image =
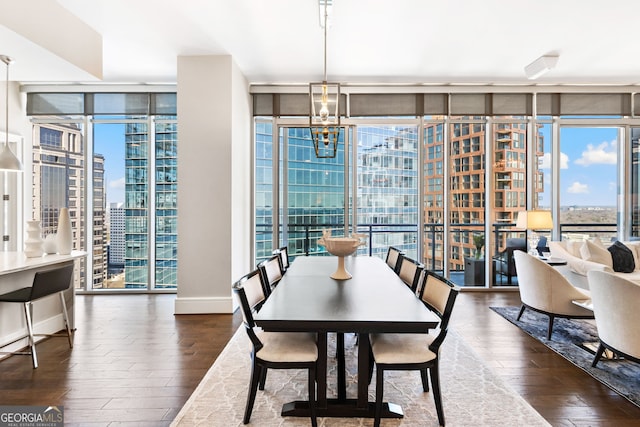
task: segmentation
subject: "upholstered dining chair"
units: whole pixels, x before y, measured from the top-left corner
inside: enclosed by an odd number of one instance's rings
[[[517,317],[519,321],[526,308],[545,314],[549,317],[547,339],[551,340],[553,325],[555,317],[566,318],[595,318],[592,311],[576,305],[571,301],[591,298],[588,291],[574,286],[557,270],[552,266],[541,260],[522,251],[515,251],[514,256],[517,270],[520,295],[522,305]]]
[[[18,303],[22,304],[27,328],[27,336],[15,340],[9,343],[5,344],[5,346],[16,342],[21,339],[28,338],[29,352],[16,351],[9,354],[30,354],[32,358],[33,369],[38,368],[38,362],[34,337],[37,336],[58,336],[58,334],[40,334],[34,333],[33,318],[33,302],[55,294],[59,295],[62,307],[62,312],[66,330],[64,334],[68,339],[70,348],[73,348],[73,337],[65,300],[64,293],[70,286],[74,268],[73,262],[64,266],[36,272],[31,286],[22,288],[0,295],[0,302],[9,303]]]
[[[251,370],[250,383],[243,421],[244,425],[249,423],[258,387],[264,391],[267,369],[308,369],[308,390],[309,404],[312,426],[317,427],[316,406],[316,369],[318,357],[318,352],[316,335],[312,333],[274,332],[265,332],[256,327],[253,316],[260,308],[266,299],[261,273],[256,269],[235,282],[232,288],[239,301],[242,312],[244,326],[252,345],[251,358]]]
[[[283,246],[273,251],[273,254],[279,254],[281,258],[281,265],[283,273],[284,274],[288,269],[290,264],[289,259],[288,248],[287,246]]]
[[[420,263],[406,256],[402,256],[400,259],[400,266],[397,272],[399,276],[408,287],[415,293],[417,288],[421,273],[423,269],[423,265]]]
[[[431,381],[439,425],[444,426],[445,420],[442,402],[439,379],[439,354],[440,348],[447,334],[449,321],[458,292],[456,286],[449,280],[431,271],[425,271],[426,279],[421,298],[426,307],[437,315],[440,319],[439,328],[430,333],[408,334],[397,333],[370,334],[371,354],[376,367],[376,394],[374,427],[379,427],[382,411],[384,372],[390,370],[416,370],[420,372],[424,392],[429,392],[427,370]],[[371,380],[373,370],[369,372]]]
[[[388,249],[386,259],[385,261],[389,267],[397,273],[400,266],[400,261],[403,255],[403,252],[397,248],[390,246]]]
[[[276,254],[259,263],[257,267],[260,272],[265,288],[265,295],[268,297],[274,288],[275,288],[282,278],[284,273],[280,254]]]
[[[640,363],[640,334],[637,327],[640,322],[640,310],[638,310],[638,301],[640,301],[640,285],[608,272],[592,270],[587,273],[588,280],[597,329],[600,343],[591,367],[596,367],[605,350],[608,349],[627,359]]]

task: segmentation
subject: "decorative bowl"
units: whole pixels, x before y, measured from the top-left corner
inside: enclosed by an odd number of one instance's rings
[[[365,244],[365,243],[362,239],[366,236],[361,234],[352,234],[351,237],[331,237],[331,231],[324,229],[322,238],[318,240],[318,244],[324,246],[329,253],[338,257],[338,265],[337,270],[329,277],[339,280],[346,280],[352,278],[352,275],[344,268],[344,257],[351,255],[356,252],[357,248]]]

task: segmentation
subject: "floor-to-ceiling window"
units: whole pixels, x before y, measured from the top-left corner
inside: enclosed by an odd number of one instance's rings
[[[94,97],[95,110],[102,108],[106,111],[137,109],[137,113],[129,115],[101,114],[73,117],[63,116],[33,116],[33,216],[42,220],[44,235],[56,233],[59,208],[69,206],[74,234],[74,249],[86,250],[89,255],[75,286],[86,291],[101,290],[175,290],[177,285],[177,125],[175,115],[170,113],[175,107],[175,96],[155,96],[157,110],[170,115],[154,115],[142,114],[148,105],[140,96],[130,99],[111,93],[103,100],[97,93]],[[34,108],[66,108],[66,104],[55,104],[55,97],[49,97],[49,103]]]

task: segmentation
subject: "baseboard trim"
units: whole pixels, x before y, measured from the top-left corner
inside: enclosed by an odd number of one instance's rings
[[[191,298],[177,297],[175,301],[174,310],[174,314],[229,314],[233,313],[233,299],[230,295],[229,297],[209,297]]]

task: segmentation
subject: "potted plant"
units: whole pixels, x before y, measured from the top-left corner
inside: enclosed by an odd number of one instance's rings
[[[476,259],[480,259],[481,255],[482,247],[483,249],[485,243],[484,234],[474,234],[473,238],[473,242],[475,247],[475,257]]]

